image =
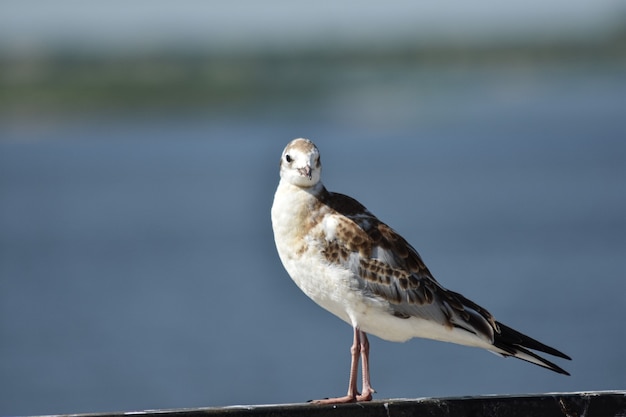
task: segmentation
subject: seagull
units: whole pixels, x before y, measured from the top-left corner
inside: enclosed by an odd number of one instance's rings
[[[352,326],[353,338],[348,392],[345,396],[314,401],[319,404],[330,404],[371,401],[374,391],[370,382],[368,333],[389,341],[401,342],[418,337],[482,348],[504,357],[512,356],[568,376],[564,369],[533,352],[537,351],[570,360],[569,356],[499,322],[484,308],[460,294],[444,288],[433,276],[416,250],[400,235],[351,197],[326,190],[321,180],[320,153],[315,144],[306,138],[293,139],[285,148],[280,159],[280,178],[271,209],[271,219],[277,252],[284,267],[297,286],[316,303]],[[359,358],[362,362],[362,389],[356,390]]]

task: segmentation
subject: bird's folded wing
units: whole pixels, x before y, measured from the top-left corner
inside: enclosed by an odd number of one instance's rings
[[[401,236],[388,226],[379,220],[357,201],[345,195],[329,192],[324,201],[331,209],[324,220],[326,237],[323,252],[328,260],[348,268],[353,272],[355,284],[369,296],[381,299],[388,303],[390,314],[407,319],[413,317],[436,321],[452,329],[457,328],[469,332],[490,343],[494,340],[494,332],[498,332],[498,327],[494,319],[488,311],[459,294],[443,288],[434,278],[415,249]]]

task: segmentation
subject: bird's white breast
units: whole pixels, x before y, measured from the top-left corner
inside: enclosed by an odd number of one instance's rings
[[[331,263],[323,256],[322,249],[327,237],[328,222],[332,222],[332,218],[328,213],[328,208],[320,203],[311,192],[283,181],[281,181],[276,192],[271,212],[275,242],[279,256],[287,272],[302,291],[319,305],[352,325],[356,325],[356,317],[363,313],[367,308],[354,287],[353,273],[340,265]]]

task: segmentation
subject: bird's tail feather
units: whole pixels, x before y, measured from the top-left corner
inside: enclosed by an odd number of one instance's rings
[[[565,359],[570,360],[571,358],[567,355],[534,339],[519,332],[501,323],[497,322],[500,332],[494,335],[494,346],[500,349],[502,354],[506,356],[513,356],[518,358],[562,374],[569,375],[569,373],[562,368],[529,350],[530,349],[542,352]]]

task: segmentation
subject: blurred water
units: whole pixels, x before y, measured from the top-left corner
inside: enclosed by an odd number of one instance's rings
[[[473,349],[417,339],[403,345],[372,339],[372,377],[378,398],[590,390],[626,388],[624,308],[626,299],[626,167],[625,80],[623,74],[581,74],[573,78],[549,72],[513,82],[487,74],[480,82],[455,84],[446,94],[427,99],[401,81],[362,90],[339,89],[332,100],[288,108],[260,108],[239,117],[216,117],[198,112],[185,117],[100,117],[66,124],[4,123],[0,152],[0,415],[46,414],[300,401],[342,394],[346,390],[351,328],[311,303],[286,276],[275,252],[269,217],[281,149],[293,137],[308,136],[320,146],[327,188],[353,195],[400,232],[420,251],[433,273],[446,286],[489,308],[498,319],[573,356],[572,363],[558,362],[573,374],[568,378],[513,359],[507,360]]]

